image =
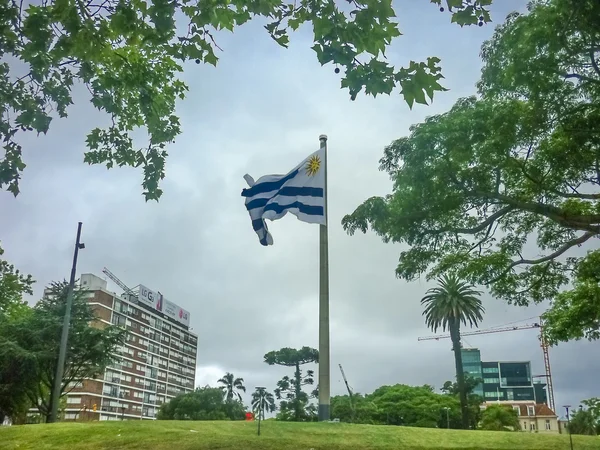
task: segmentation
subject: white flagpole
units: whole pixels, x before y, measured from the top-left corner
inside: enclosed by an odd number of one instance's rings
[[[328,195],[327,176],[327,135],[319,135],[320,147],[324,149],[324,159],[323,163],[325,181],[324,202],[325,225],[320,225],[320,279],[319,312],[319,382],[318,386],[319,396],[319,402],[318,415],[319,421],[326,421],[330,420],[330,347],[329,324],[329,277],[328,254],[328,214],[327,199]]]

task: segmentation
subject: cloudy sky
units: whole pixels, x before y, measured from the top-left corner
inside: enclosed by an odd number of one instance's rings
[[[29,136],[24,142],[26,167],[18,199],[0,191],[0,237],[8,259],[37,280],[34,302],[49,281],[68,278],[77,223],[82,220],[85,249],[80,254],[78,273],[100,273],[105,265],[130,287],[143,283],[191,312],[191,325],[199,337],[197,384],[213,384],[226,370],[245,378],[247,387],[262,385],[272,387],[286,371],[263,363],[265,352],[286,347],[318,346],[318,227],[298,222],[292,215],[269,225],[275,244],[269,248],[260,246],[239,193],[246,186],[242,176],[287,172],[318,147],[321,132],[329,136],[330,273],[332,394],[346,393],[338,367],[342,363],[352,389],[365,394],[384,384],[440,385],[455,376],[449,340],[417,342],[417,337],[431,334],[423,322],[419,301],[429,286],[425,281],[409,283],[395,279],[394,271],[401,246],[384,244],[374,234],[347,236],[340,225],[342,217],[370,196],[390,193],[391,182],[377,167],[385,145],[407,133],[409,126],[432,114],[446,111],[459,97],[474,94],[480,68],[479,47],[492,34],[493,26],[460,28],[426,0],[397,4],[402,34],[387,53],[396,66],[435,55],[441,58],[447,92],[438,94],[431,106],[417,106],[411,111],[399,95],[374,98],[361,95],[352,103],[347,92],[339,89],[339,77],[330,66],[320,67],[312,50],[309,28],[294,34],[287,51],[271,41],[260,23],[252,23],[218,39],[223,51],[218,67],[187,65],[184,78],[190,87],[189,97],[178,105],[184,132],[170,149],[161,202],[146,203],[141,193],[141,172],[130,168],[109,170],[83,164],[85,132],[107,120],[90,106],[83,92],[78,92],[68,120],[56,121],[46,137]],[[550,351],[557,405],[578,405],[581,399],[597,395],[598,345],[585,342],[562,345]],[[464,344],[481,348],[483,360],[531,360],[534,374],[544,374],[542,354],[535,329],[467,338]],[[517,308],[485,295],[486,314],[483,328],[537,317],[544,307]],[[497,25],[512,9],[524,10],[525,0],[495,1],[492,16]]]

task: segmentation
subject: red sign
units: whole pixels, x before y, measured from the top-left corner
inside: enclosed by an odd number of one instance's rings
[[[247,412],[246,415],[246,421],[250,421],[254,420],[254,414],[251,412]]]

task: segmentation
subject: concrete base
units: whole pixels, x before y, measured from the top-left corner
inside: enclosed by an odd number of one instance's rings
[[[328,404],[319,404],[318,413],[318,420],[321,421],[329,421],[330,419],[330,405]]]

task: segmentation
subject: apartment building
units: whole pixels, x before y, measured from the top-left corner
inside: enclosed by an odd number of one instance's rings
[[[105,370],[103,375],[95,379],[88,379],[71,386],[72,390],[67,396],[64,420],[109,420],[154,419],[160,405],[179,394],[192,391],[194,387],[197,347],[197,335],[189,331],[189,312],[164,298],[159,292],[155,292],[142,285],[133,292],[125,293],[119,296],[107,290],[107,281],[92,274],[82,274],[80,284],[86,291],[87,298],[98,320],[93,326],[104,326],[111,324],[123,327],[127,330],[126,341],[118,350],[117,360]]]

